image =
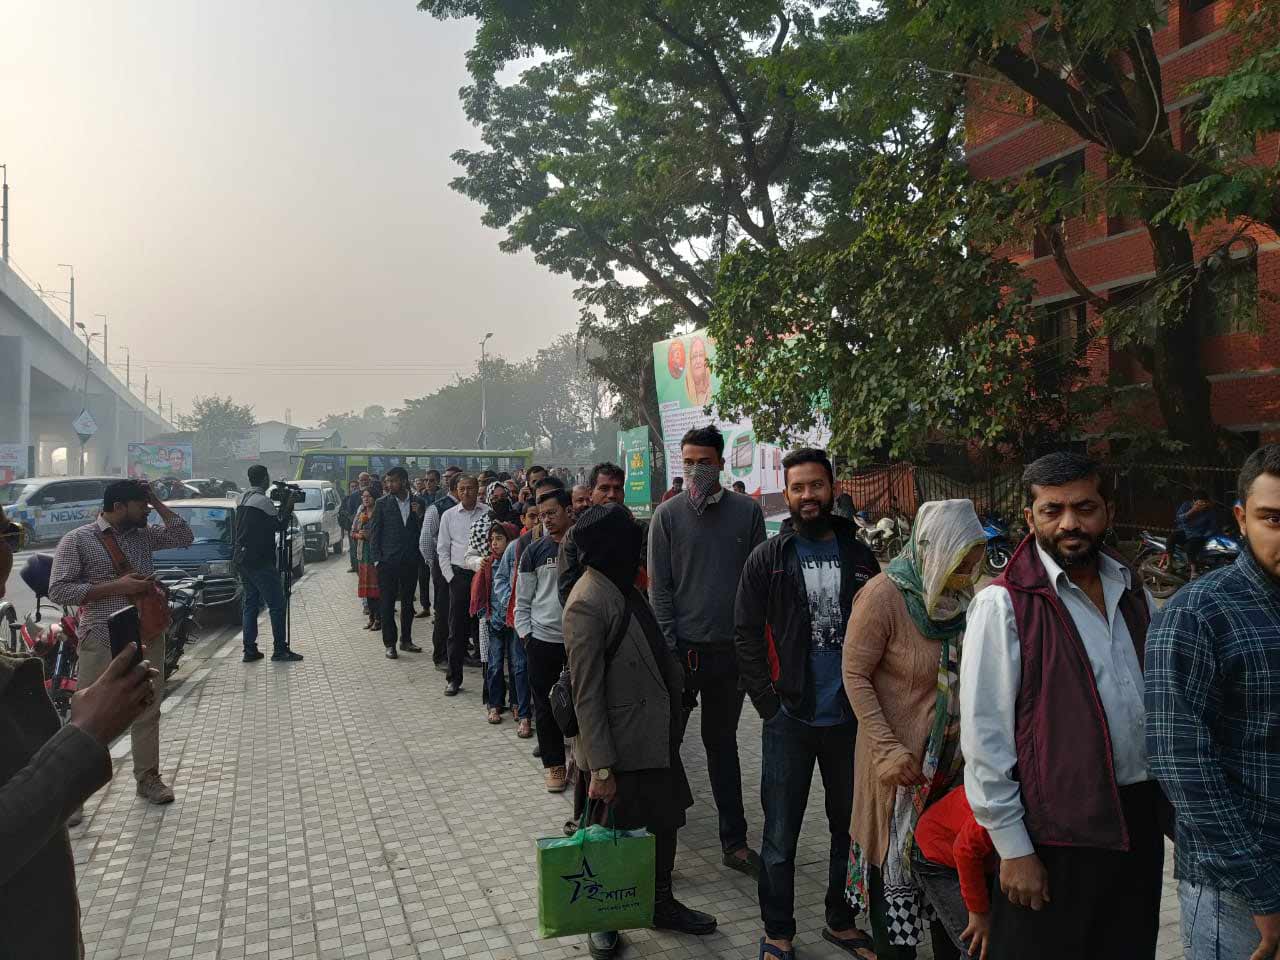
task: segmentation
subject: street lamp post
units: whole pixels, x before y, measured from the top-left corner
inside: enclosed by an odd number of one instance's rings
[[[58,264],[57,267],[69,269],[70,273],[69,298],[69,322],[74,332],[76,326],[75,313],[75,288],[74,269],[73,265],[67,264]]]
[[[88,391],[91,355],[91,343],[93,338],[105,335],[98,332],[90,332],[82,322],[75,325],[83,332],[86,345],[83,396],[82,409],[88,411]],[[86,442],[81,438],[79,461],[77,475],[84,475],[85,451]]]
[[[494,336],[494,332],[488,332],[480,342],[481,353],[480,374],[481,396],[481,428],[479,438],[479,447],[482,451],[487,449],[487,397],[485,367],[486,359],[486,342]]]

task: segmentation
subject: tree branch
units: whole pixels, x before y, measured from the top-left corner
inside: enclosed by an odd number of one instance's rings
[[[694,269],[692,265],[675,251],[666,238],[655,231],[650,234],[657,245],[660,256],[673,270],[687,282],[696,295],[708,305],[711,303],[713,290],[712,285]]]
[[[1050,226],[1046,231],[1054,261],[1065,281],[1079,296],[1101,313],[1106,311],[1111,305],[1105,298],[1095,292],[1085,284],[1076,272],[1069,260],[1061,232],[1056,226]]]

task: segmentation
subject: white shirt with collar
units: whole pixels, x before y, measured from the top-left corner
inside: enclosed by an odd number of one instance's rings
[[[459,503],[445,511],[441,516],[437,544],[437,557],[442,575],[448,582],[452,582],[454,575],[454,568],[464,568],[467,549],[469,545],[470,532],[473,522],[481,516],[490,513],[490,508],[478,502],[471,510],[467,510]]]
[[[403,499],[397,497],[396,501],[400,511],[402,521],[407,527],[412,501],[412,496],[407,493]]]
[[[1012,775],[1017,762],[1015,738],[1015,707],[1021,679],[1020,646],[1011,598],[1005,588],[992,586],[980,591],[968,608],[960,668],[961,747],[965,760],[965,791],[978,823],[988,830],[997,851],[1004,860],[1029,855],[1035,850],[1026,830],[1019,782]],[[1110,733],[1116,784],[1122,786],[1150,780],[1145,747],[1145,719],[1143,675],[1128,627],[1118,606],[1122,594],[1131,584],[1131,570],[1108,556],[1099,556],[1099,568],[1106,609],[1105,616],[1081,587],[1074,584],[1058,563],[1037,544],[1036,548],[1050,584],[1073,621],[1089,660]],[[1144,590],[1149,610],[1155,612],[1154,602]]]

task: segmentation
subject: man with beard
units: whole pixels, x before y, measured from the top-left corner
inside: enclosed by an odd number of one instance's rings
[[[763,514],[756,500],[724,489],[719,482],[724,465],[724,437],[714,425],[689,430],[682,439],[681,452],[686,480],[684,493],[658,506],[651,521],[648,553],[651,603],[669,647],[676,651],[687,673],[684,687],[685,723],[701,696],[701,728],[712,791],[717,806],[724,865],[758,879],[760,859],[747,845],[747,825],[743,805],[737,731],[743,700],[734,645],[734,596],[745,563],[752,550],[766,539]]]
[[[792,518],[779,535],[756,547],[746,562],[736,595],[736,652],[742,683],[763,721],[761,799],[765,818],[758,892],[766,944],[784,957],[792,955],[796,924],[794,912],[795,859],[815,762],[822,776],[831,841],[823,937],[857,956],[870,956],[871,939],[856,927],[857,912],[844,897],[850,850],[849,826],[853,803],[853,759],[857,724],[842,681],[842,647],[854,594],[880,570],[874,554],[857,538],[855,524],[833,515],[834,473],[825,451],[805,447],[784,457],[785,498]]]
[[[1119,960],[1152,960],[1157,942],[1164,850],[1160,823],[1168,808],[1147,764],[1142,669],[1147,631],[1155,607],[1134,570],[1101,543],[1115,511],[1097,466],[1084,456],[1061,451],[1038,459],[1024,471],[1025,519],[1032,532],[1015,552],[1004,574],[970,604],[960,667],[961,738],[966,793],[977,823],[988,831],[1000,859],[999,881],[993,894],[989,960],[1089,957]]]
[[[119,480],[106,486],[102,511],[94,522],[80,526],[63,537],[55,551],[48,594],[55,603],[80,607],[78,681],[81,690],[91,685],[106,672],[112,661],[108,625],[109,616],[137,602],[138,595],[156,589],[153,577],[153,551],[191,546],[194,535],[187,522],[163,503],[145,480]],[[174,791],[162,781],[159,769],[159,722],[166,635],[161,630],[156,636],[142,636],[143,654],[150,666],[159,670],[145,709],[131,725],[132,760],[138,795],[154,805],[174,802]],[[147,525],[148,514],[153,509],[164,525]]]
[[[585,483],[575,483],[571,489],[572,509],[572,514],[575,519],[592,504],[592,492],[590,487]]]
[[[1187,960],[1234,957],[1270,960],[1280,955],[1280,752],[1275,748],[1280,734],[1280,443],[1252,453],[1240,471],[1235,515],[1246,545],[1235,563],[1209,573],[1181,591],[1165,606],[1153,625],[1146,653],[1147,741],[1151,765],[1177,812],[1176,862]]]
[[[624,504],[625,494],[625,472],[618,465],[608,462],[601,462],[593,467],[586,487],[589,491],[590,502],[584,510],[591,505],[601,505],[609,503]],[[565,536],[559,550],[557,563],[558,591],[562,605],[567,603],[569,595],[582,573],[573,527]],[[579,488],[575,487],[575,499]]]

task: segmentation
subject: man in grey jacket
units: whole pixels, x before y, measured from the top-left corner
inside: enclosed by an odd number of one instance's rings
[[[701,729],[713,795],[717,806],[724,865],[758,878],[760,856],[748,847],[737,740],[737,729],[743,702],[734,647],[734,602],[741,573],[751,551],[765,540],[764,518],[759,504],[750,497],[722,488],[724,437],[713,425],[688,431],[681,443],[685,490],[657,507],[650,525],[648,553],[651,603],[668,644],[677,654],[685,670],[685,723],[701,696],[702,710]]]

